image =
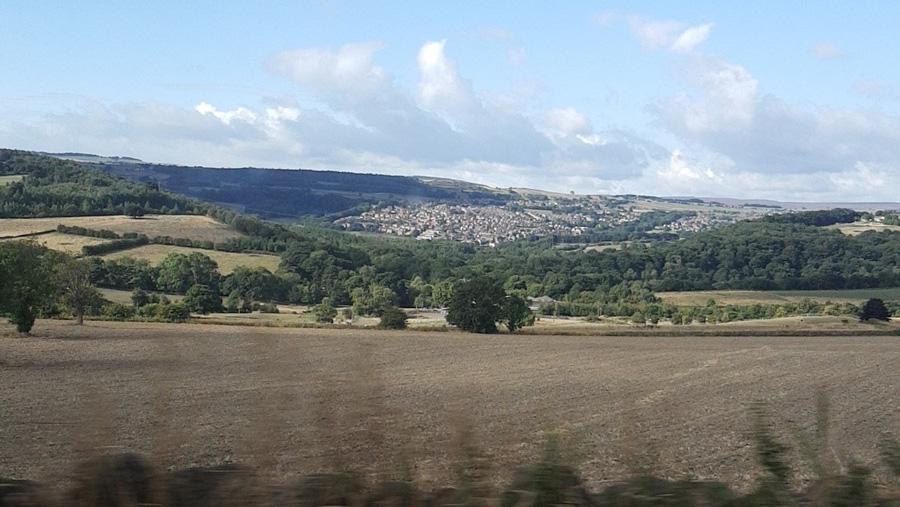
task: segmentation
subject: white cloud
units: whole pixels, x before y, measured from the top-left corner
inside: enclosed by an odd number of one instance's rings
[[[355,100],[376,94],[391,81],[386,71],[381,67],[374,65],[374,55],[385,46],[378,41],[343,45],[337,52],[322,48],[310,48],[279,52],[268,58],[267,67],[273,72],[287,77],[317,93],[325,95],[339,95],[348,100]]]
[[[674,41],[677,33],[682,29],[683,24],[676,21],[646,21],[636,17],[629,18],[629,25],[632,33],[644,47],[646,49],[654,50],[666,47]]]
[[[460,77],[455,62],[447,58],[444,53],[446,40],[436,42],[428,42],[421,47],[417,59],[421,78],[419,85],[419,103],[426,110],[449,113],[453,113],[473,108],[474,96],[471,84]]]
[[[592,130],[591,122],[585,115],[572,108],[565,109],[554,109],[548,110],[545,114],[544,123],[546,132],[555,137],[569,137],[569,136],[590,134]]]
[[[670,49],[675,52],[684,53],[690,52],[698,45],[706,40],[709,36],[713,24],[709,23],[688,28],[681,33],[670,46]]]
[[[683,53],[689,53],[698,45],[707,39],[713,26],[712,23],[694,26],[685,28],[685,24],[675,21],[663,21],[647,20],[637,17],[630,17],[629,26],[633,35],[641,44],[647,50],[667,49],[672,52]]]
[[[838,46],[832,43],[821,42],[811,46],[809,49],[809,53],[814,57],[821,60],[828,59],[837,59],[846,56],[846,53]]]
[[[753,178],[758,176],[763,185],[772,185],[771,175],[777,175],[778,183],[771,192],[813,195],[813,189],[828,194],[822,185],[829,185],[831,195],[849,195],[848,188],[869,195],[860,186],[848,187],[846,179],[859,177],[858,168],[891,168],[897,172],[900,155],[900,117],[873,110],[852,111],[821,107],[812,108],[789,104],[775,96],[760,94],[757,80],[744,68],[713,57],[700,57],[688,63],[686,72],[688,88],[653,107],[653,111],[670,131],[679,136],[682,142],[718,160],[731,176],[731,181],[740,181],[746,191],[760,189]],[[801,185],[811,185],[808,190]]]
[[[202,102],[195,107],[195,110],[202,115],[210,115],[218,119],[226,125],[231,125],[232,121],[237,120],[248,123],[252,123],[256,122],[257,118],[256,114],[244,107],[240,107],[232,111],[219,111],[213,106],[205,102]]]

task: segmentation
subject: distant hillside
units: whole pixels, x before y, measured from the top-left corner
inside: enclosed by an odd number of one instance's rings
[[[127,159],[67,154],[58,156],[88,162],[105,171],[133,181],[154,183],[165,189],[268,219],[293,218],[305,216],[326,216],[331,219],[358,213],[378,204],[417,202],[445,202],[475,204],[502,204],[509,196],[492,192],[488,188],[469,184],[450,185],[446,179],[432,184],[410,177],[299,169],[286,170],[249,168],[230,169],[150,164]]]

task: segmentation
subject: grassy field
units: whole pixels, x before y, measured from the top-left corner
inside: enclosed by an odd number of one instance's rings
[[[12,183],[20,181],[24,178],[24,175],[0,175],[0,186],[3,186]]]
[[[487,337],[453,332],[439,333],[95,322],[79,327],[64,321],[38,321],[31,337],[14,337],[11,326],[0,324],[0,433],[0,468],[6,476],[55,481],[94,448],[134,451],[158,457],[164,467],[204,466],[236,461],[254,465],[280,479],[327,470],[353,469],[372,479],[400,472],[406,461],[422,488],[450,485],[459,447],[454,436],[461,425],[473,424],[478,445],[494,465],[493,480],[505,483],[513,470],[534,460],[548,433],[562,434],[566,461],[575,465],[593,489],[641,470],[670,478],[721,479],[744,489],[754,483],[759,472],[752,453],[750,406],[762,401],[772,414],[777,438],[798,450],[802,439],[814,439],[817,392],[823,387],[830,401],[832,453],[845,465],[853,460],[872,465],[879,463],[876,446],[884,433],[900,434],[897,399],[900,376],[900,341],[895,337],[848,338],[592,337],[505,335]],[[788,454],[801,484],[812,476],[810,464],[799,451]],[[875,466],[876,479],[884,480],[885,469]]]
[[[107,259],[116,259],[124,257],[131,257],[137,259],[145,259],[155,265],[170,253],[181,253],[186,255],[195,252],[208,256],[218,264],[219,272],[224,275],[229,274],[238,266],[255,267],[263,267],[273,272],[277,270],[280,262],[280,256],[250,253],[237,253],[164,245],[151,244],[102,256]]]
[[[794,302],[808,299],[816,301],[849,302],[858,303],[874,297],[889,301],[900,301],[900,288],[876,288],[874,289],[843,290],[787,291],[702,291],[680,292],[662,292],[657,295],[665,301],[679,305],[694,306],[705,305],[709,299],[714,299],[717,304],[728,304],[743,305],[760,303],[761,304]]]
[[[151,238],[157,236],[167,236],[197,240],[219,242],[231,238],[241,237],[241,234],[206,216],[184,215],[148,215],[139,219],[122,216],[60,217],[56,218],[0,219],[0,238],[28,234],[56,229],[59,224],[82,227],[90,229],[106,229],[120,234],[127,233],[135,233],[144,234]]]
[[[51,233],[38,235],[33,237],[36,242],[54,250],[66,252],[70,254],[81,254],[83,246],[90,245],[95,245],[107,242],[110,240],[104,239],[51,232]],[[0,241],[13,241],[10,239],[4,240],[0,238]]]
[[[890,225],[886,225],[881,223],[871,222],[856,222],[848,224],[836,224],[831,226],[827,226],[826,228],[839,230],[843,233],[849,235],[854,236],[866,231],[900,231],[900,226]]]

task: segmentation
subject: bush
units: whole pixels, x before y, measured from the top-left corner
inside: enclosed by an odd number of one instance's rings
[[[316,322],[330,324],[337,315],[337,310],[328,301],[324,301],[313,308],[313,313],[315,314]]]
[[[127,320],[133,318],[135,314],[135,309],[131,306],[120,304],[110,304],[103,308],[102,315],[108,318],[116,320]]]
[[[190,311],[186,305],[180,302],[160,306],[160,312],[159,316],[162,320],[170,322],[185,322],[190,316]]]
[[[405,329],[407,326],[407,321],[408,317],[405,311],[395,306],[387,306],[381,312],[381,318],[378,327],[382,329]]]

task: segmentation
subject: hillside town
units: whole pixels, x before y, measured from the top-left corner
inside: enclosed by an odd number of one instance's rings
[[[617,226],[635,222],[651,209],[637,208],[631,203],[606,199],[581,197],[570,199],[545,199],[531,198],[512,201],[503,206],[466,206],[450,204],[432,204],[424,203],[405,206],[391,205],[367,211],[359,215],[339,219],[334,223],[344,230],[411,237],[421,240],[443,239],[491,246],[520,239],[554,236],[579,237],[589,230]],[[740,213],[727,213],[699,210],[670,223],[656,227],[657,231],[678,233],[697,232],[718,227],[747,217]]]

